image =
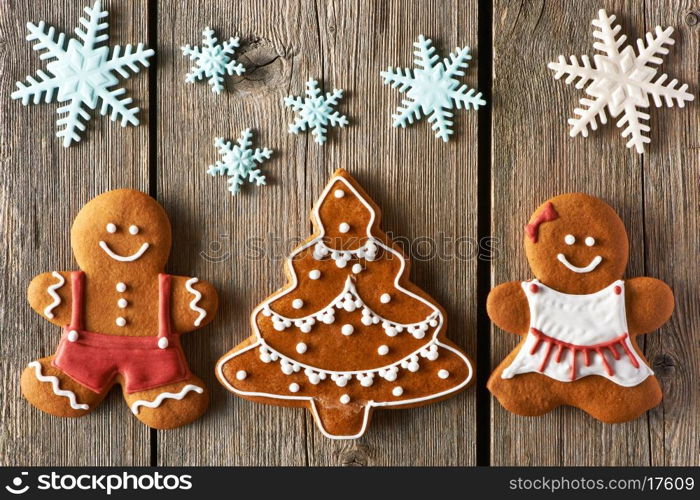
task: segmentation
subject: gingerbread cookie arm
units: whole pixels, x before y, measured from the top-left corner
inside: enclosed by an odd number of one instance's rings
[[[69,324],[71,320],[72,304],[72,296],[71,271],[54,271],[40,274],[33,279],[29,285],[27,297],[31,307],[39,314],[54,324],[63,327]]]
[[[628,326],[631,334],[642,334],[654,331],[668,321],[674,309],[674,299],[673,292],[667,284],[660,280],[647,277],[638,277],[625,281],[625,304]]]
[[[487,313],[491,320],[500,328],[506,331],[520,335],[524,335],[528,332],[530,319],[529,307],[527,299],[522,289],[521,282],[509,282],[499,285],[492,289],[487,298]]]
[[[195,277],[171,276],[171,317],[173,329],[178,332],[183,333],[195,330],[204,326],[213,320],[218,307],[218,295],[212,284]]]

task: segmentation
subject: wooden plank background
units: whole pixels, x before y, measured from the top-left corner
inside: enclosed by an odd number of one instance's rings
[[[582,93],[555,80],[545,65],[559,54],[593,54],[590,21],[601,6],[618,15],[628,36],[637,38],[657,24],[676,27],[676,44],[661,68],[697,90],[700,79],[700,5],[689,1],[494,1],[492,5],[474,0],[277,1],[107,1],[112,44],[146,41],[157,51],[157,64],[124,84],[141,107],[141,127],[124,129],[106,119],[92,119],[82,143],[65,150],[54,136],[56,103],[25,107],[9,99],[15,82],[43,66],[25,39],[25,22],[42,20],[70,33],[88,0],[8,1],[0,2],[0,162],[0,211],[5,273],[0,278],[0,464],[7,465],[476,465],[698,465],[700,314],[697,298],[699,230],[698,223],[699,103],[683,109],[652,111],[652,143],[643,157],[628,151],[614,126],[607,125],[586,139],[569,139],[566,120]],[[632,244],[628,276],[649,275],[666,280],[676,292],[677,309],[670,323],[644,340],[644,349],[661,381],[665,397],[663,405],[634,422],[613,426],[600,424],[569,407],[532,420],[511,415],[486,396],[484,383],[442,403],[408,411],[378,411],[367,434],[357,441],[331,441],[321,436],[307,411],[251,403],[232,396],[216,382],[212,369],[219,356],[248,335],[248,314],[259,301],[284,283],[281,258],[292,248],[288,240],[309,235],[308,212],[333,170],[346,167],[383,208],[383,229],[412,241],[425,236],[435,242],[433,255],[414,264],[412,278],[448,310],[448,336],[475,357],[484,374],[514,347],[517,339],[494,328],[478,330],[484,319],[484,289],[477,293],[477,266],[495,283],[531,277],[521,247],[521,224],[545,198],[563,191],[582,190],[600,196],[616,207],[626,224]],[[221,293],[221,310],[214,324],[185,338],[184,345],[193,369],[212,388],[212,408],[191,426],[167,432],[150,431],[133,419],[116,391],[95,414],[76,420],[55,419],[33,409],[19,396],[18,376],[25,363],[54,351],[58,332],[29,309],[24,296],[30,278],[41,271],[73,268],[68,229],[79,208],[100,191],[127,186],[148,191],[164,205],[174,225],[174,245],[168,271],[210,279]],[[456,112],[456,136],[447,144],[435,139],[425,120],[403,131],[390,128],[390,117],[401,97],[382,83],[378,72],[389,65],[412,67],[412,43],[420,33],[433,39],[442,56],[458,45],[471,45],[474,57],[464,81],[471,86],[492,81],[492,87],[478,89],[494,96],[484,112]],[[308,135],[292,136],[285,131],[294,114],[281,105],[283,96],[301,93],[309,76],[347,91],[339,109],[351,120],[349,128],[331,131],[328,144],[320,148]],[[230,196],[224,179],[204,175],[208,165],[217,159],[214,136],[235,139],[246,126],[255,129],[255,144],[275,150],[264,167],[271,185]],[[191,61],[181,56],[179,46],[200,43],[202,29],[209,25],[221,39],[236,35],[242,39],[239,57],[248,70],[242,77],[227,77],[225,93],[216,97],[205,83],[183,83]],[[492,235],[500,241],[498,258],[483,268],[475,258],[453,258],[455,238],[476,239],[489,212]],[[246,258],[246,248],[264,242],[265,259]]]

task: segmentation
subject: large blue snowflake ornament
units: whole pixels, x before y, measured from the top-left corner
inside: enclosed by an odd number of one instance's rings
[[[40,60],[53,59],[47,65],[47,72],[38,69],[36,76],[27,76],[26,83],[16,82],[18,89],[11,94],[12,99],[21,99],[23,105],[40,103],[42,99],[47,103],[54,101],[67,104],[56,109],[59,115],[63,115],[56,121],[59,128],[56,135],[63,138],[63,146],[67,147],[81,139],[79,132],[86,130],[85,123],[91,118],[84,106],[94,110],[101,100],[100,115],[109,115],[112,121],[120,120],[122,126],[140,124],[137,115],[139,108],[127,106],[134,101],[130,98],[121,98],[126,91],[123,87],[113,88],[118,82],[117,74],[123,78],[129,78],[129,70],[135,73],[139,72],[139,64],[148,68],[148,58],[154,54],[153,49],[145,49],[141,42],[134,51],[129,43],[122,52],[120,46],[116,45],[110,57],[109,46],[100,44],[108,39],[108,34],[102,32],[108,29],[108,22],[100,22],[109,15],[102,10],[100,0],[96,0],[92,8],[85,7],[86,16],[79,19],[84,30],[78,26],[74,31],[77,38],[70,38],[66,47],[64,33],[57,33],[52,26],[47,29],[43,20],[37,25],[30,22],[26,25],[29,33],[25,39],[35,42],[33,49],[38,52],[45,51],[39,55]]]
[[[266,185],[266,179],[257,166],[271,157],[272,150],[265,148],[252,149],[252,133],[250,129],[245,129],[241,133],[236,146],[220,137],[215,139],[215,145],[223,159],[218,161],[214,165],[210,165],[207,173],[213,176],[228,176],[229,190],[233,196],[240,192],[241,185],[247,180],[251,184]]]
[[[213,93],[220,94],[223,89],[223,77],[227,74],[231,76],[235,74],[239,76],[245,72],[244,66],[232,57],[239,46],[239,37],[232,37],[220,44],[214,34],[214,30],[207,27],[202,31],[203,39],[202,48],[197,46],[193,48],[189,45],[181,46],[182,54],[191,58],[196,64],[186,76],[186,82],[193,83],[206,77]]]
[[[451,119],[454,114],[450,111],[454,106],[458,109],[472,107],[476,109],[486,104],[481,92],[470,89],[456,78],[463,75],[471,56],[469,47],[458,48],[446,58],[439,62],[431,40],[419,35],[418,42],[414,43],[415,65],[420,67],[412,72],[408,67],[404,69],[391,67],[380,73],[384,80],[384,84],[390,84],[409,98],[402,101],[402,106],[397,107],[397,113],[392,115],[394,127],[403,127],[412,123],[423,115],[428,117],[436,136],[446,142],[453,133]]]
[[[306,97],[290,96],[284,98],[284,104],[299,114],[298,118],[289,126],[288,131],[294,134],[310,129],[316,143],[323,145],[326,141],[327,126],[336,127],[343,127],[349,123],[345,115],[340,115],[335,109],[343,95],[343,90],[335,89],[330,93],[323,95],[316,80],[311,79],[306,82]]]

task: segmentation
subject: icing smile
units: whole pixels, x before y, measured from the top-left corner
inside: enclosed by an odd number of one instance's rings
[[[149,248],[149,244],[145,242],[141,246],[138,251],[133,254],[126,256],[122,256],[116,253],[110,249],[107,243],[103,241],[99,241],[99,245],[108,256],[115,260],[122,262],[131,262],[136,260],[140,258],[145,252]]]
[[[591,262],[587,266],[583,267],[577,267],[570,263],[564,254],[559,253],[556,258],[570,270],[576,273],[588,273],[594,270],[603,260],[601,256],[595,256]]]

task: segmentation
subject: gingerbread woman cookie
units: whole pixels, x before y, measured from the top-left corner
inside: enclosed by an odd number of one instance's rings
[[[524,416],[541,415],[561,405],[576,406],[600,421],[611,423],[632,420],[660,403],[662,396],[659,384],[635,340],[637,335],[651,332],[665,323],[673,313],[674,301],[671,289],[661,280],[645,277],[622,280],[628,257],[628,238],[622,221],[609,205],[594,197],[578,193],[555,196],[536,210],[525,229],[525,248],[528,261],[535,276],[531,281],[505,283],[494,288],[488,296],[487,308],[490,318],[502,329],[522,336],[520,343],[500,364],[488,381],[488,388],[506,409]]]
[[[28,301],[35,311],[64,329],[55,355],[31,362],[22,374],[21,386],[24,396],[39,409],[56,416],[79,417],[95,409],[115,384],[120,384],[126,401],[134,415],[148,426],[159,429],[169,429],[189,423],[203,414],[208,405],[209,395],[202,381],[190,372],[180,342],[180,334],[202,327],[214,318],[218,302],[216,291],[209,283],[193,278],[162,274],[171,248],[171,227],[166,213],[154,199],[139,191],[122,189],[104,193],[87,203],[77,215],[71,230],[71,244],[80,270],[44,273],[34,278],[29,286]]]
[[[437,303],[409,280],[409,263],[401,251],[379,227],[379,209],[349,174],[342,169],[335,172],[312,213],[313,235],[293,251],[286,263],[287,284],[256,307],[250,316],[253,335],[224,356],[217,364],[216,373],[221,383],[237,395],[250,400],[283,406],[304,407],[310,409],[322,433],[331,438],[344,439],[357,438],[366,431],[373,408],[410,408],[445,399],[468,386],[473,377],[473,365],[469,358],[445,337],[445,313]]]

